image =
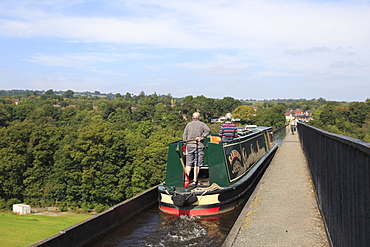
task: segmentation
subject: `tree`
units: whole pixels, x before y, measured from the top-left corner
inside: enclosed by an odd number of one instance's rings
[[[187,116],[189,117],[187,118],[191,118],[191,115],[198,109],[196,109],[193,96],[189,95],[191,96],[187,96],[184,98],[182,103],[181,106],[179,106],[180,111]]]
[[[36,92],[32,91],[28,91],[26,94],[26,98],[27,97],[33,98],[37,96]]]
[[[56,127],[51,127],[47,125],[36,125],[32,130],[29,137],[29,141],[27,147],[28,164],[26,170],[23,174],[23,183],[25,187],[23,194],[26,202],[36,206],[47,206],[53,203],[54,201],[50,193],[50,188],[47,183],[53,166],[54,166],[53,154],[57,151],[59,142],[64,138],[60,128]]]
[[[35,127],[36,125],[28,121],[26,122],[14,122],[9,127],[0,129],[0,197],[7,199],[16,198],[22,201],[23,199],[23,192],[24,188],[23,179],[24,174],[30,162],[30,157],[27,148],[30,139],[30,135]]]
[[[62,97],[65,98],[73,98],[74,92],[75,91],[69,90],[68,90],[62,94]]]
[[[314,119],[316,120],[310,122],[310,124],[316,127],[321,128],[330,132],[364,140],[368,137],[370,133],[367,127],[367,121],[370,121],[370,106],[368,102],[354,102],[347,104],[342,104],[338,102],[326,102],[326,104],[322,106],[316,111],[314,113]]]
[[[168,111],[166,107],[163,103],[159,103],[155,105],[155,110],[153,118],[155,122],[162,122],[166,121],[167,116],[169,111]]]
[[[238,106],[232,113],[234,119],[238,118],[241,120],[241,124],[252,124],[252,118],[254,117],[255,113],[255,111],[253,107],[245,105],[240,105],[242,106]]]
[[[14,109],[13,114],[13,120],[23,121],[24,120],[28,118],[29,120],[30,115],[37,109],[37,105],[33,102],[35,101],[30,101],[22,100],[22,102],[16,107],[12,109]]]
[[[54,95],[55,94],[53,90],[51,89],[50,89],[46,91],[44,95]]]
[[[205,120],[205,121],[210,122],[213,117],[216,113],[217,114],[216,108],[216,104],[214,99],[206,98],[206,97],[202,95],[203,96],[198,96],[194,99],[195,107],[199,110],[201,115]]]
[[[231,97],[224,97],[223,99],[216,101],[218,113],[218,115],[224,115],[229,112],[231,112],[237,107],[241,105],[242,105],[241,101],[235,99]]]
[[[97,122],[83,127],[78,131],[77,136],[67,137],[64,144],[56,154],[56,162],[53,174],[59,174],[57,180],[51,180],[52,186],[52,194],[58,195],[58,199],[64,201],[69,205],[81,206],[84,202],[84,204],[94,205],[99,204],[111,206],[125,199],[124,190],[121,190],[119,178],[120,170],[125,166],[127,158],[124,137],[124,133],[119,130],[114,130],[114,125],[107,123],[101,123]]]
[[[362,102],[352,102],[349,106],[349,113],[348,118],[350,122],[355,124],[358,126],[356,127],[361,127],[364,123],[365,120],[367,116],[370,111],[370,105]]]
[[[145,104],[137,107],[132,113],[132,119],[135,121],[145,121],[152,120],[154,116],[155,110],[154,106]]]
[[[284,114],[286,109],[284,106],[276,104],[269,108],[258,108],[255,120],[257,125],[267,126],[271,126],[275,129],[276,129],[285,125],[285,116]]]
[[[128,101],[133,101],[133,99],[130,93],[127,92],[124,97],[125,100]]]
[[[12,116],[14,111],[12,107],[10,105],[2,104],[0,102],[0,127],[4,127],[8,125],[8,123],[12,120]]]

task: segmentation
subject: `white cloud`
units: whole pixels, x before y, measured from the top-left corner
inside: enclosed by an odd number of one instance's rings
[[[221,76],[236,75],[242,73],[242,70],[241,70],[237,68],[228,66],[224,66],[218,65],[219,66],[215,66],[205,69],[204,71],[200,72],[201,75],[216,76]]]
[[[43,90],[52,88],[54,90],[67,90],[71,89],[76,92],[93,91],[97,90],[102,91],[101,89],[105,88],[110,85],[106,80],[102,80],[90,77],[86,78],[83,80],[64,77],[51,77],[53,78],[45,77],[38,78],[30,79],[28,84],[29,89],[38,90]]]
[[[113,11],[122,14],[105,17],[103,12],[100,16],[94,16],[63,13],[23,7],[6,12],[11,18],[0,20],[0,30],[3,36],[28,37],[55,37],[78,42],[94,42],[154,45],[160,47],[187,48],[206,48],[244,49],[259,47],[272,46],[278,44],[303,47],[365,45],[370,33],[370,7],[366,5],[329,2],[325,3],[301,1],[249,1],[241,0],[232,2],[220,1],[148,1],[145,6],[138,4],[129,4]],[[130,16],[130,11],[135,12],[138,16]]]
[[[76,53],[53,55],[47,55],[39,53],[31,56],[28,60],[45,66],[73,67],[79,68],[99,63],[111,63],[117,61],[134,60],[158,59],[162,57],[154,54],[126,53],[107,53],[87,52],[85,53]]]
[[[90,64],[98,62],[110,62],[113,60],[105,54],[77,54],[67,55],[55,56],[40,54],[33,54],[35,55],[31,56],[29,60],[33,62],[38,63],[45,66],[49,66],[70,67],[85,67]]]

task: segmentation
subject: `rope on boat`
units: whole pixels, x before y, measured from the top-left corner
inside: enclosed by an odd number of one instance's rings
[[[199,192],[203,191],[206,192],[202,194],[202,195],[209,191],[214,191],[220,189],[224,189],[217,184],[218,183],[213,183],[211,186],[203,188],[201,187],[197,187],[191,190],[193,192]]]

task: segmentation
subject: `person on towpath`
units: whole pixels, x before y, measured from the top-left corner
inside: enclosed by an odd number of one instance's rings
[[[294,118],[293,117],[290,123],[291,131],[292,135],[294,135],[295,130],[296,132],[297,120]]]
[[[208,135],[210,131],[209,127],[204,123],[200,121],[200,112],[194,112],[192,117],[192,121],[187,124],[184,130],[183,136],[183,140],[187,142],[186,147],[186,167],[185,171],[187,175],[186,177],[189,178],[190,172],[193,166],[194,168],[194,176],[193,183],[196,187],[198,185],[198,181],[199,167],[203,165],[204,151],[205,145],[204,147],[203,141]],[[185,181],[185,183],[189,183],[191,181]]]
[[[225,116],[225,120],[226,120],[221,126],[219,134],[222,139],[222,142],[226,142],[232,140],[237,137],[238,137],[237,128],[231,121],[232,119],[232,115],[231,113],[227,113]]]

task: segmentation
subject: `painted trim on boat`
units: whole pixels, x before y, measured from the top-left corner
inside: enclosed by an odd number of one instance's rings
[[[200,196],[202,195],[197,196],[196,194],[197,200],[198,201],[190,205],[206,205],[220,203],[219,199],[218,201],[219,194],[218,192],[218,194],[206,195]],[[172,195],[164,194],[162,191],[161,193],[161,202],[169,204],[173,204],[172,198],[171,200]]]

